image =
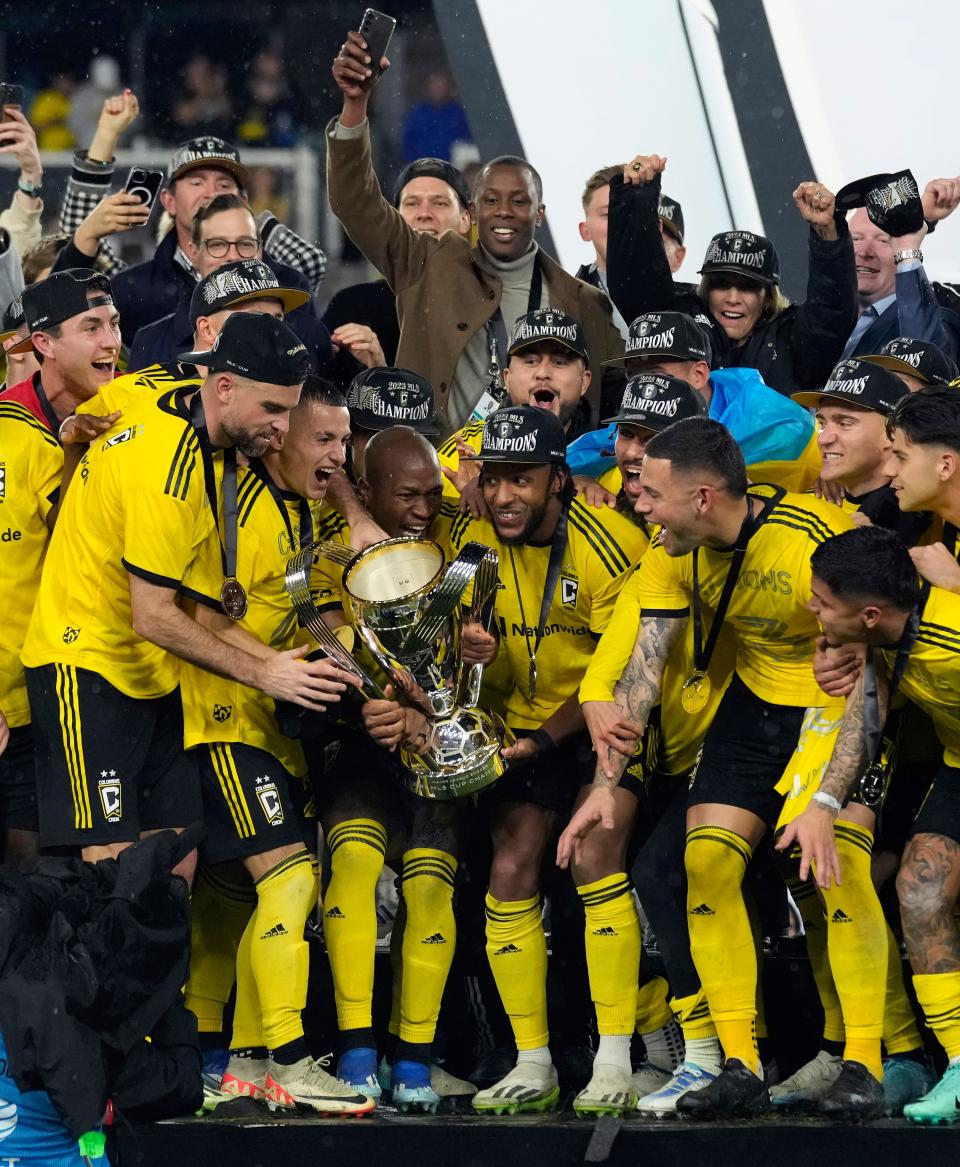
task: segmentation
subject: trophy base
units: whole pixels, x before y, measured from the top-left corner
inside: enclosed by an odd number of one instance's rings
[[[405,782],[411,793],[423,798],[446,801],[474,794],[489,786],[503,774],[507,765],[502,755],[505,730],[499,717],[475,707],[455,709],[449,716],[430,723],[428,744],[422,753],[401,752],[406,771]]]

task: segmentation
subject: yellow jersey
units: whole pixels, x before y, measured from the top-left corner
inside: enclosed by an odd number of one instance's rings
[[[237,578],[247,593],[247,612],[238,625],[260,642],[282,652],[298,644],[298,620],[284,585],[287,562],[301,545],[301,538],[316,529],[322,504],[276,488],[259,459],[238,469],[238,505]],[[301,743],[284,736],[277,726],[274,701],[267,694],[183,661],[179,665],[186,749],[205,743],[240,742],[263,750],[277,759],[292,775],[301,776],[307,772]],[[219,538],[208,539],[186,574],[184,593],[216,607],[223,577]]]
[[[179,592],[189,568],[207,539],[216,537],[216,519],[208,499],[200,441],[184,400],[192,385],[141,399],[127,408],[117,426],[90,445],[66,494],[49,546],[22,658],[27,667],[61,662],[97,672],[120,691],[134,698],[151,698],[171,692],[178,684],[178,661],[161,648],[137,635],[132,626],[129,574]],[[221,450],[209,453],[214,487],[219,495],[223,464]]]
[[[756,696],[773,704],[818,708],[833,704],[815,682],[812,667],[815,642],[820,633],[818,623],[806,606],[811,594],[810,554],[826,539],[852,527],[852,521],[835,505],[804,495],[786,493],[774,504],[750,539],[725,618],[736,641],[736,672]],[[689,614],[693,594],[693,553],[671,559],[656,540],[639,568],[640,603],[644,614]],[[701,546],[698,558],[700,592],[705,614],[704,640],[724,585],[733,553]],[[767,485],[750,486],[748,495],[767,500],[776,489]]]
[[[600,638],[610,622],[619,592],[650,543],[647,534],[628,519],[605,507],[594,509],[576,497],[569,507],[566,542],[558,583],[546,618],[542,642],[536,655],[537,681],[534,699],[528,698],[528,680],[550,555],[550,546],[508,546],[501,543],[491,522],[459,514],[452,528],[452,549],[456,552],[473,540],[496,549],[499,557],[496,615],[500,631],[501,651],[510,663],[512,686],[506,705],[508,726],[512,729],[538,729],[579,687]]]
[[[918,632],[899,686],[899,693],[930,715],[944,751],[944,761],[948,766],[960,768],[960,703],[957,698],[960,688],[960,595],[937,587],[931,587],[921,611]],[[896,657],[896,647],[877,650],[877,654],[890,676]]]
[[[201,380],[195,377],[182,377],[179,372],[157,364],[135,372],[122,375],[103,386],[93,397],[77,406],[76,413],[102,417],[117,411],[123,412],[126,408],[139,403],[147,394],[154,396],[164,391],[185,386],[200,386]],[[123,422],[122,416],[115,425],[122,428]]]
[[[40,581],[42,567],[51,533],[48,520],[58,494],[63,468],[63,451],[55,436],[24,405],[12,400],[0,401],[0,593],[3,597],[4,617],[0,625],[0,711],[10,728],[29,724],[30,714],[23,669],[20,658]]]
[[[471,447],[475,453],[479,454],[483,429],[485,421],[473,421],[468,423],[458,431],[445,440],[437,449],[437,454],[442,468],[448,468],[456,472],[459,468],[459,453],[457,443],[458,438]],[[442,479],[444,497],[455,500],[459,498],[459,493],[444,473]]]
[[[693,627],[689,622],[683,638],[675,644],[666,662],[660,697],[660,748],[655,767],[667,775],[683,775],[694,766],[704,736],[732,674],[736,655],[736,643],[729,629],[724,627],[721,631],[707,671],[711,682],[710,698],[702,711],[690,715],[683,709],[680,699],[682,686],[694,670]],[[639,572],[634,572],[624,585],[619,595],[609,624],[602,636],[580,686],[580,701],[614,701],[614,691],[632,653],[638,636],[641,616]]]

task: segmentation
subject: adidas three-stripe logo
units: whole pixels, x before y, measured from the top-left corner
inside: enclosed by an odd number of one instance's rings
[[[260,938],[262,940],[275,937],[288,935],[287,930],[281,921],[263,934]]]

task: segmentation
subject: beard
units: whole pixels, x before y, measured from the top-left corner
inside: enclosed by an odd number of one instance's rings
[[[271,447],[272,437],[249,431],[248,429],[224,419],[221,423],[222,432],[227,437],[234,448],[246,457],[251,458],[259,458]]]

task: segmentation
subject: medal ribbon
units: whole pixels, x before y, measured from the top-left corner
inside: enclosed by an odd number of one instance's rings
[[[734,545],[734,550],[705,646],[703,642],[703,622],[698,567],[698,547],[692,551],[693,585],[693,603],[694,673],[702,675],[707,672],[746,553],[750,539],[776,504],[786,492],[781,487],[768,497],[757,515],[753,515],[751,499],[756,496],[747,495],[747,512]]]
[[[290,554],[294,555],[303,547],[313,542],[312,518],[309,501],[301,496],[296,495],[299,507],[299,542],[295,538],[293,528],[283,492],[271,478],[261,459],[249,459],[248,468],[261,479],[276,505],[283,519],[289,536]]]
[[[864,730],[867,767],[880,758],[883,732],[887,721],[881,722],[877,680],[872,651],[868,650],[864,673]],[[896,655],[889,685],[887,712],[888,717],[918,634],[920,618],[929,594],[930,584],[924,580],[921,585],[920,600],[908,619],[896,648]]]
[[[562,564],[563,554],[566,546],[567,508],[561,510],[552,538],[547,571],[535,636],[534,649],[530,650],[529,637],[525,637],[530,663],[528,686],[528,696],[532,701],[536,685],[536,656],[542,640],[547,619],[556,590]],[[525,628],[526,620],[516,567],[511,546],[510,556],[521,615]]]
[[[189,408],[191,422],[198,436],[203,465],[205,488],[218,533],[220,543],[222,567],[226,579],[235,579],[237,562],[237,526],[238,520],[236,452],[232,447],[223,450],[224,462],[222,487],[223,499],[223,530],[221,535],[216,479],[213,461],[213,447],[210,441],[203,406],[201,391],[197,391],[191,400]]]
[[[498,305],[486,326],[490,364],[489,371],[492,383],[502,390],[503,386],[501,353],[505,358],[509,350],[509,343],[507,331],[500,305]],[[527,314],[539,308],[542,294],[542,274],[538,254],[534,260],[528,299]]]

